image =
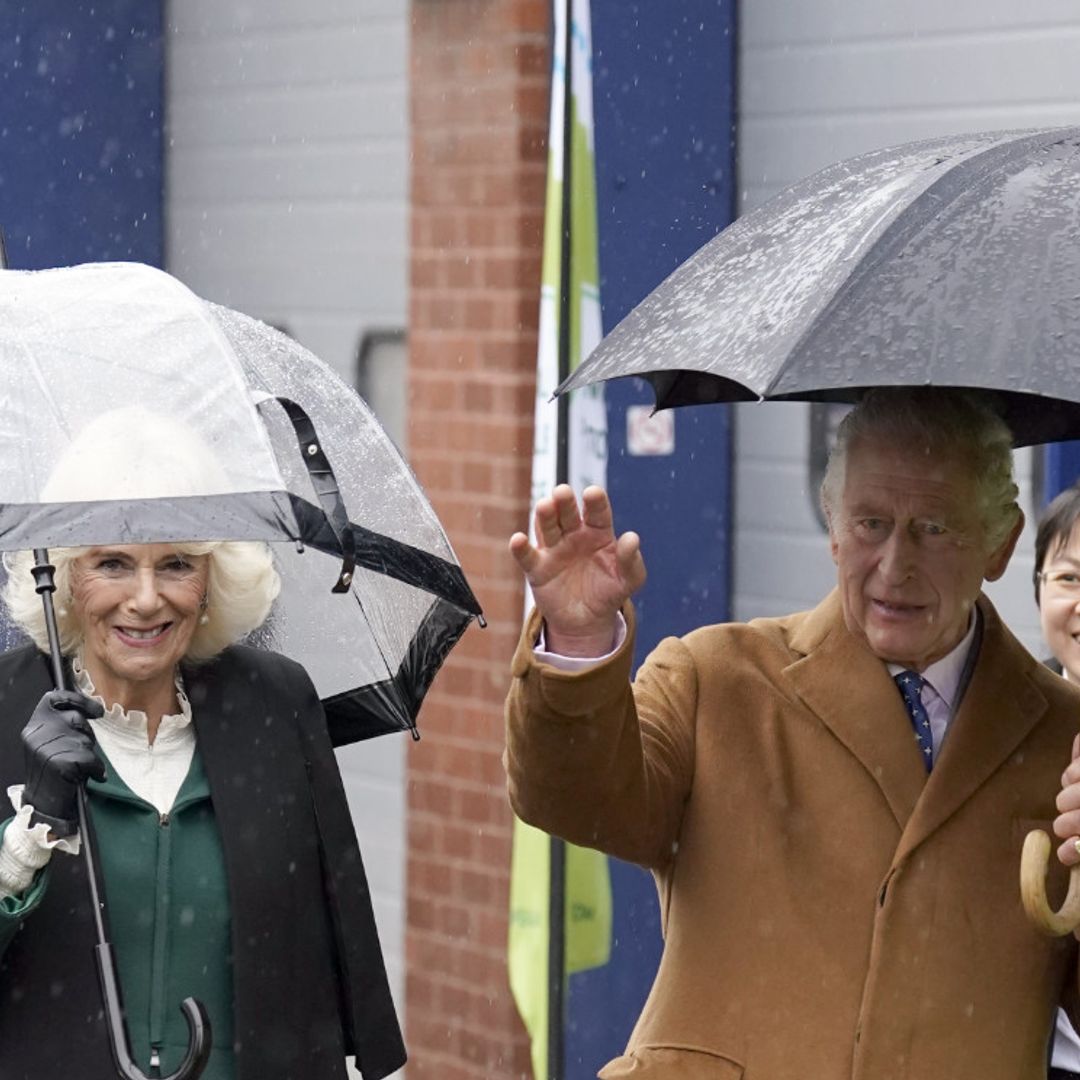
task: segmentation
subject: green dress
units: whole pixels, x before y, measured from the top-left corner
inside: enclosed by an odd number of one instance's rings
[[[197,747],[170,814],[162,815],[151,804],[135,795],[116,773],[99,747],[107,769],[105,782],[88,782],[89,804],[108,919],[108,931],[115,950],[133,1059],[148,1076],[156,1053],[162,1075],[176,1070],[188,1046],[188,1030],[179,1007],[184,997],[193,996],[206,1006],[212,1024],[213,1048],[202,1080],[234,1080],[230,922],[224,859],[206,777]],[[6,945],[24,919],[31,917],[48,887],[48,865],[21,897],[0,900],[0,949]],[[53,859],[73,857],[59,852]]]

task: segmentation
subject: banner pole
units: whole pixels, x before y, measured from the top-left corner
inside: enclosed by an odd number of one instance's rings
[[[550,878],[548,964],[548,1080],[563,1080],[565,1073],[565,958],[566,946],[565,925],[566,857],[565,844],[560,838],[550,837]],[[571,322],[572,194],[573,174],[572,159],[573,137],[573,0],[565,0],[564,44],[563,173],[561,211],[560,282],[558,352],[558,380],[560,384],[570,375]],[[569,394],[557,398],[556,484],[569,482]]]

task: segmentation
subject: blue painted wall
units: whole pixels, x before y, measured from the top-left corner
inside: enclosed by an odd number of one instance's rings
[[[160,266],[163,261],[163,147],[162,136],[163,74],[162,7],[160,0],[28,0],[24,3],[0,3],[0,224],[6,235],[10,267],[31,269],[97,260],[137,260]]]
[[[1080,441],[1069,441],[1060,443],[1049,444],[1045,449],[1043,486],[1043,504],[1049,501],[1080,478]]]
[[[733,0],[686,0],[670,5],[648,0],[592,0],[597,185],[602,307],[605,333],[680,263],[731,221],[734,202],[735,6]],[[631,457],[626,451],[626,409],[631,403],[653,404],[653,393],[642,380],[619,381],[607,385],[609,436],[609,485],[619,530],[631,528],[641,533],[650,578],[637,599],[639,630],[635,659],[638,663],[661,638],[729,617],[730,576],[731,432],[727,407],[714,406],[676,411],[676,453],[663,457]],[[621,1052],[650,987],[661,950],[657,897],[650,874],[612,859],[615,914],[613,959],[607,967],[571,976],[566,1047],[568,1080],[593,1078],[599,1065]]]

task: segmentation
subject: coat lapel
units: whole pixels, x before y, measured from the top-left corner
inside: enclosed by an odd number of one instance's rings
[[[783,671],[785,677],[801,699],[859,761],[880,788],[901,830],[912,815],[926,782],[926,773],[906,710],[884,663],[847,630],[836,590],[808,615],[790,639],[793,650],[805,655]]]
[[[992,604],[982,595],[978,601],[984,624],[981,647],[972,677],[933,771],[927,778],[904,706],[883,662],[847,630],[836,590],[799,624],[791,638],[792,649],[803,656],[784,670],[784,676],[801,699],[859,761],[877,783],[903,833],[895,859],[902,859],[962,807],[1009,757],[1041,718],[1049,706],[1027,672],[1037,664],[1002,624]]]
[[[1047,711],[1048,703],[1028,674],[1037,664],[1003,625],[990,601],[981,596],[978,603],[984,620],[982,644],[970,684],[953,719],[939,757],[896,853],[897,860],[903,858],[962,807],[1010,756]]]

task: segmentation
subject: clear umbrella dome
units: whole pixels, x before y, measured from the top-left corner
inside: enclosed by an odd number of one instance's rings
[[[136,264],[95,264],[42,272],[0,271],[0,482],[0,550],[184,541],[270,540],[283,585],[269,617],[250,642],[279,650],[303,664],[324,700],[333,738],[341,743],[412,728],[424,694],[449,649],[480,610],[434,511],[403,458],[355,390],[297,342],[254,318],[202,300],[164,272]]]
[[[91,264],[54,270],[0,272],[0,367],[6,374],[0,386],[0,503],[8,506],[56,501],[134,499],[277,491],[284,487],[266,432],[253,408],[241,366],[207,306],[176,279],[154,268],[136,264]]]

